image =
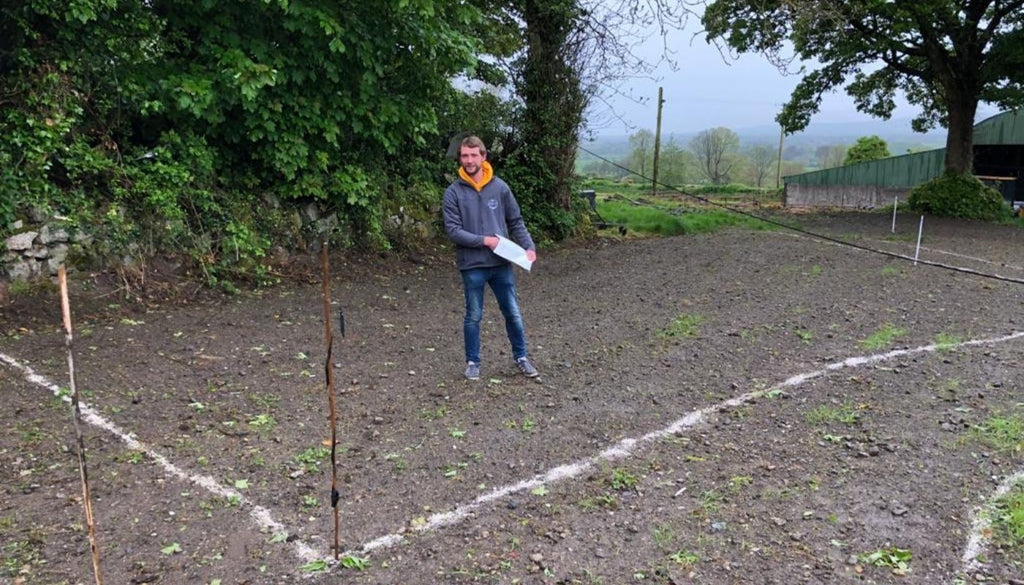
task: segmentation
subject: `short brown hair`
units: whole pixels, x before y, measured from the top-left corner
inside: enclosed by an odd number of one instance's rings
[[[482,140],[478,137],[474,135],[471,135],[464,138],[461,142],[459,147],[478,148],[483,156],[487,154],[487,150],[486,146]]]

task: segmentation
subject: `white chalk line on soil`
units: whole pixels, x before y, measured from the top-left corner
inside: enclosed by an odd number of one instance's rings
[[[601,463],[608,463],[633,456],[638,449],[656,441],[676,435],[697,425],[706,417],[724,409],[742,405],[773,391],[792,388],[840,369],[858,367],[903,356],[971,346],[998,344],[1024,337],[1022,331],[999,337],[972,340],[951,344],[934,344],[867,356],[853,357],[826,365],[822,369],[793,376],[765,390],[753,391],[688,413],[668,426],[636,438],[624,439],[594,456],[551,469],[530,479],[495,489],[449,511],[432,515],[421,523],[410,522],[413,533],[426,533],[461,522],[481,507],[510,495],[578,477]],[[87,422],[114,434],[132,449],[146,453],[174,476],[193,483],[217,495],[236,498],[251,509],[250,514],[262,531],[281,532],[285,528],[272,518],[268,509],[250,503],[237,491],[224,487],[211,477],[187,473],[80,402],[80,406]],[[1004,479],[988,502],[972,512],[972,528],[962,559],[964,573],[978,567],[977,559],[984,550],[994,502],[1019,482],[1024,482],[1024,469]],[[391,548],[407,539],[403,533],[392,533],[371,540],[358,549],[346,551],[343,556],[368,554],[376,550]],[[15,359],[0,352],[0,361],[22,372],[28,381],[41,386],[60,396],[60,388]],[[296,539],[292,545],[298,557],[305,562],[328,558],[328,553],[320,553]]]
[[[951,256],[957,258],[974,261],[985,264],[1019,270],[1024,270],[1024,267],[1008,263],[995,261],[990,260],[935,248],[921,246],[920,250],[933,253]],[[890,242],[878,240],[870,240],[876,243],[885,244]]]
[[[984,552],[987,539],[985,535],[991,532],[992,518],[996,512],[995,508],[998,500],[1007,495],[1012,488],[1019,483],[1024,484],[1024,469],[1003,479],[990,497],[986,499],[985,503],[977,508],[972,512],[973,518],[969,538],[962,557],[962,561],[965,573],[980,568],[984,563],[978,559]]]
[[[883,253],[906,261],[916,261],[913,256],[891,252],[879,249],[852,247],[842,243],[823,239],[819,236],[800,233],[780,232],[772,232],[787,237],[812,239],[820,243],[865,252]],[[1024,267],[961,254],[954,252],[921,246],[921,250],[968,260],[990,265],[1024,271]],[[1024,282],[1019,279],[998,274],[983,273],[969,268],[947,265],[931,261],[931,265],[967,273],[994,277],[1011,282],[1020,283]],[[887,243],[879,240],[869,240],[878,243]]]
[[[697,425],[706,417],[724,409],[742,405],[773,391],[792,388],[840,369],[858,367],[903,356],[972,346],[998,344],[1024,337],[1024,330],[1000,337],[972,340],[949,344],[934,344],[867,356],[853,357],[829,364],[819,370],[793,376],[765,390],[753,391],[688,413],[668,426],[636,438],[624,439],[594,456],[551,469],[530,479],[495,489],[447,512],[434,514],[419,524],[411,523],[413,533],[424,533],[456,524],[467,518],[478,508],[512,494],[545,486],[580,476],[601,463],[609,463],[633,456],[638,449],[650,443],[676,435]],[[965,571],[975,567],[974,560],[984,550],[985,542],[984,534],[989,525],[987,521],[988,514],[985,508],[973,511],[972,530],[963,558]],[[403,542],[406,538],[402,533],[392,533],[367,542],[360,549],[347,551],[345,556],[367,554],[375,550],[389,548]],[[1004,480],[991,501],[1008,491],[1018,482],[1024,481],[1024,471],[1020,471]]]
[[[80,400],[79,405],[84,422],[107,431],[117,437],[131,449],[144,453],[158,464],[168,473],[180,479],[194,484],[216,495],[238,501],[241,506],[248,508],[250,515],[262,532],[279,533],[286,530],[282,524],[275,520],[268,509],[251,503],[238,491],[224,486],[212,477],[189,473],[172,463],[165,457],[106,419],[92,408]],[[70,403],[70,397],[62,394],[60,387],[37,373],[30,367],[5,354],[0,353],[0,361],[21,372],[26,380],[49,390],[55,395]],[[294,540],[291,544],[297,556],[306,562],[314,561],[320,557],[314,549],[298,540]]]

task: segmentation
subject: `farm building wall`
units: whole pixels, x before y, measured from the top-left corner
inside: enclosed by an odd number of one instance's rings
[[[940,175],[944,168],[945,149],[937,149],[922,152],[903,155],[815,171],[786,177],[785,184],[822,185],[865,185],[889,187],[902,187],[909,188],[930,180]]]
[[[809,184],[792,183],[787,184],[784,193],[784,205],[796,207],[832,207],[866,209],[871,209],[893,204],[894,199],[898,199],[901,203],[906,201],[910,187],[887,187],[871,185]]]
[[[910,189],[940,176],[944,171],[945,148],[926,151],[784,177],[784,205],[791,206],[870,208],[891,205],[895,197],[904,202]],[[975,173],[999,190],[1010,203],[1024,196],[1024,112],[1006,112],[987,119],[975,125],[974,141],[975,149]]]

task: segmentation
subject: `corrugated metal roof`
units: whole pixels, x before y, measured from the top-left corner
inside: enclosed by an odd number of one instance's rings
[[[889,187],[913,187],[941,175],[944,169],[945,148],[926,151],[816,171],[784,177],[785,182],[809,185],[841,184],[846,185],[871,185]]]
[[[808,185],[871,185],[887,187],[914,187],[941,175],[944,170],[945,148],[931,150],[872,161],[784,177],[784,182]],[[1024,111],[1010,111],[993,116],[975,125],[974,145],[1024,145]]]
[[[1001,145],[1012,144],[1019,145],[1024,144],[1024,111],[1012,111],[998,114],[987,119],[975,125],[974,134],[974,145]]]

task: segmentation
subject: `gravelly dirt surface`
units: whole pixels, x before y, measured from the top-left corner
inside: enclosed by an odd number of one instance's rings
[[[233,297],[148,305],[124,302],[81,274],[74,282],[76,383],[98,425],[83,427],[105,583],[729,583],[1021,583],[1024,552],[981,543],[978,559],[966,559],[974,514],[1023,465],[1020,452],[1001,453],[975,437],[971,427],[1021,410],[1024,284],[953,272],[780,231],[726,233],[631,241],[593,240],[542,251],[534,272],[519,279],[532,356],[544,374],[538,382],[516,376],[493,298],[486,302],[483,379],[473,383],[461,379],[461,283],[446,250],[416,260],[334,258],[331,298],[345,310],[348,332],[335,345],[341,548],[368,565],[309,571],[331,556],[332,524],[321,295],[319,284],[289,284]],[[0,583],[92,583],[70,409],[26,369],[66,387],[66,356],[55,292],[0,307],[0,426]],[[1024,229],[928,219],[922,259],[1024,280]],[[917,219],[903,216],[895,236],[885,215],[852,213],[785,218],[842,241],[912,255]],[[911,551],[906,574],[866,563],[861,556],[895,548]],[[886,329],[897,335],[878,349],[865,343]],[[693,335],[666,335],[679,320],[693,325]],[[934,351],[920,347],[970,340],[989,341]]]

